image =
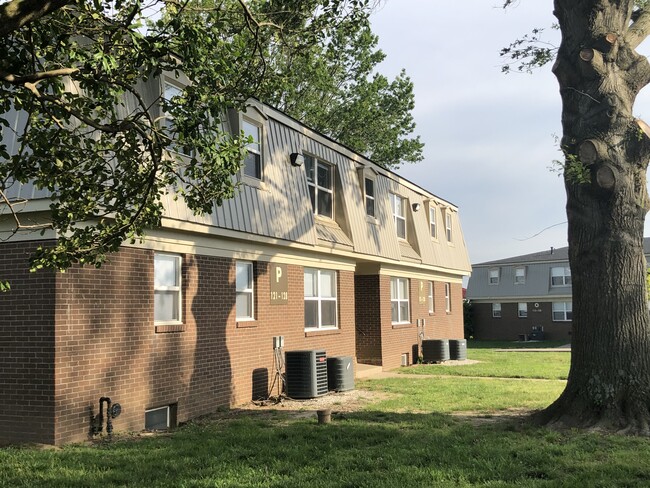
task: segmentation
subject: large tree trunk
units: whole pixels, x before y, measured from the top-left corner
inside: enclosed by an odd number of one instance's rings
[[[646,58],[637,54],[634,50],[645,37],[648,14],[633,11],[633,0],[555,0],[555,14],[560,24],[562,41],[553,71],[558,79],[563,103],[562,116],[563,131],[562,148],[566,156],[564,177],[567,196],[568,235],[573,288],[573,317],[572,362],[566,389],[557,401],[538,416],[543,423],[645,434],[650,434],[650,317],[646,295],[646,264],[643,252],[643,233],[645,216],[648,210],[646,171],[650,150],[649,130],[645,124],[632,116],[632,108],[636,95],[650,80],[650,65]]]

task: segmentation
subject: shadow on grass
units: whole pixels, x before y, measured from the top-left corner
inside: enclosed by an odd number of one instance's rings
[[[443,414],[390,413],[375,411],[334,414],[332,424],[318,425],[314,414],[307,418],[303,412],[245,411],[230,412],[184,426],[172,435],[128,438],[91,447],[73,446],[54,451],[38,451],[30,449],[0,449],[0,486],[61,487],[77,486],[298,487],[350,487],[471,486],[483,485],[502,486],[645,486],[650,474],[650,443],[644,439],[555,432],[528,426],[520,420],[508,420],[479,424]]]

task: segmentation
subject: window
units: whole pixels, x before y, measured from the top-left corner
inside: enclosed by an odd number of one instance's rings
[[[521,318],[526,318],[527,316],[527,303],[518,303],[518,317]]]
[[[364,178],[365,183],[365,200],[366,214],[371,217],[375,217],[375,203],[374,180],[369,178]]]
[[[552,302],[552,313],[553,321],[572,321],[572,302]]]
[[[304,273],[305,320],[305,329],[337,328],[337,302],[336,271],[305,268]]]
[[[451,300],[451,287],[450,283],[445,283],[445,293],[446,313],[450,313],[452,309]]]
[[[173,404],[161,407],[145,410],[145,430],[151,431],[164,430],[177,427],[177,404]]]
[[[406,239],[406,204],[405,199],[398,195],[391,193],[391,203],[397,235],[399,238]]]
[[[253,267],[253,263],[244,261],[236,261],[236,320],[254,320],[254,290]]]
[[[248,152],[244,160],[243,167],[243,175],[262,180],[262,127],[252,122],[247,119],[243,119],[242,124],[242,129],[245,137],[249,137],[252,138],[252,142],[247,144],[246,148]]]
[[[409,304],[409,280],[405,278],[391,278],[391,318],[393,324],[410,323]]]
[[[308,186],[313,210],[315,214],[333,218],[333,166],[308,155],[304,155]]]
[[[163,106],[166,102],[170,102],[173,98],[182,96],[182,88],[166,81],[163,84]],[[162,127],[172,142],[177,136],[174,129],[173,116],[163,109],[163,117]],[[184,147],[170,142],[168,149],[171,151],[177,152],[184,155],[190,156],[194,153],[191,147]]]
[[[154,254],[154,322],[159,324],[164,323],[181,323],[181,256],[164,254]]]
[[[152,431],[161,430],[165,430],[169,429],[170,425],[170,409],[169,406],[147,410],[145,412],[145,430]]]
[[[551,270],[551,287],[562,286],[568,286],[572,284],[571,277],[571,272],[569,267],[552,267]]]
[[[436,219],[436,209],[434,206],[430,206],[429,209],[430,232],[431,237],[433,238],[437,238]]]
[[[489,284],[492,285],[498,285],[500,280],[500,272],[499,268],[489,269]]]
[[[525,284],[526,274],[526,268],[524,267],[519,267],[515,268],[515,273],[514,284],[516,285],[521,284]]]
[[[492,314],[493,318],[501,318],[501,304],[499,303],[493,303],[492,306]]]
[[[445,214],[446,232],[446,237],[448,242],[452,242],[452,225],[451,212],[446,210]]]
[[[434,283],[429,281],[428,298],[429,313],[434,313],[435,309],[434,298]]]

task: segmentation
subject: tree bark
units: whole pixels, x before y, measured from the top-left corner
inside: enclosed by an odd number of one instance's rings
[[[562,38],[554,71],[559,82],[562,101],[563,149],[567,163],[578,164],[589,177],[587,181],[575,178],[575,172],[565,170],[564,178],[567,197],[568,236],[573,296],[572,363],[565,391],[551,406],[537,416],[542,423],[567,427],[591,428],[646,435],[650,434],[650,317],[646,295],[646,263],[643,250],[644,219],[649,207],[646,179],[650,142],[643,123],[633,118],[632,107],[638,93],[650,80],[650,65],[645,57],[636,53],[640,35],[646,31],[647,15],[633,11],[633,0],[555,0],[555,14],[559,21]]]

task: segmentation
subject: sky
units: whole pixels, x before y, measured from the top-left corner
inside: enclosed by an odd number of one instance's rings
[[[503,10],[499,0],[466,0],[459,2],[432,0],[385,0],[371,18],[373,30],[379,37],[379,46],[387,56],[377,70],[393,79],[403,67],[414,83],[416,133],[425,144],[424,161],[416,164],[405,164],[397,171],[400,175],[459,207],[461,223],[471,262],[477,263],[566,246],[565,191],[562,179],[552,163],[562,158],[555,136],[561,136],[561,106],[557,83],[548,65],[531,75],[519,73],[502,74],[500,50],[536,27],[544,27],[549,41],[559,44],[559,32],[549,29],[554,20],[551,0],[521,0],[513,7]],[[641,93],[635,105],[635,114],[650,122],[650,93]],[[650,228],[646,222],[646,236],[650,235]]]

